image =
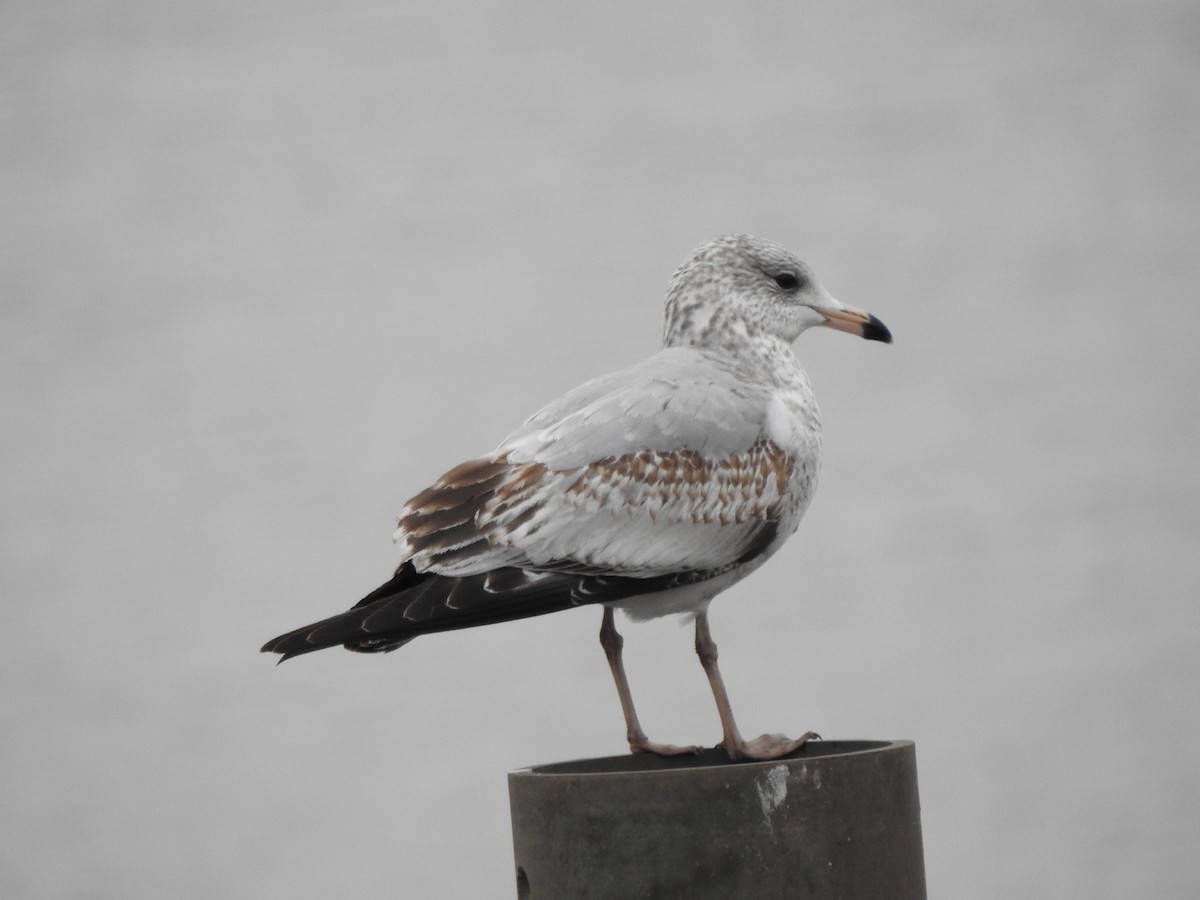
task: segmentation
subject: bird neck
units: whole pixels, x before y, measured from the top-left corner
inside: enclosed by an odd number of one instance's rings
[[[728,310],[719,308],[696,308],[681,316],[668,318],[664,330],[664,348],[679,347],[718,351],[731,355],[740,355],[744,352],[753,350],[756,340],[741,317],[730,314]]]

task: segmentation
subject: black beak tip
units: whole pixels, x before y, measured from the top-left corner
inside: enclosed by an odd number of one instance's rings
[[[868,321],[863,328],[862,337],[868,340],[878,341],[886,343],[892,343],[892,336],[890,331],[885,324],[873,315],[870,315]]]

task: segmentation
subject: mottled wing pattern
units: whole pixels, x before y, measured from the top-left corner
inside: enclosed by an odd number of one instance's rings
[[[392,579],[345,613],[279,637],[265,648],[290,656],[337,644],[365,652],[393,650],[418,634],[467,627],[546,613],[582,604],[615,601],[709,580],[761,555],[775,539],[795,467],[816,464],[794,458],[765,436],[768,396],[694,350],[666,350],[642,364],[585,385],[535,415],[490,456],[456,466],[406,504],[395,537],[406,559]]]
[[[407,503],[395,539],[418,570],[463,578],[503,566],[648,578],[687,570],[718,568],[742,557],[764,525],[778,517],[796,461],[763,432],[770,400],[765,390],[753,398],[731,374],[692,350],[668,351],[597,386],[587,385],[535,416],[488,457],[456,467]]]
[[[766,524],[777,519],[795,461],[769,440],[759,438],[742,452],[716,458],[691,450],[630,452],[566,470],[556,470],[538,462],[512,463],[504,456],[473,461],[457,467],[410,501],[399,523],[398,540],[417,571],[460,577],[477,575],[505,565],[537,570],[648,578],[690,570],[719,568],[742,558]]]

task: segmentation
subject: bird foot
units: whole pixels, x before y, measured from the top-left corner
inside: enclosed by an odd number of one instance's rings
[[[651,753],[662,756],[669,756],[692,755],[699,753],[700,748],[694,745],[686,746],[679,746],[654,742],[642,736],[638,738],[630,738],[629,743],[632,753]]]
[[[810,731],[795,739],[791,739],[781,734],[765,734],[749,741],[739,739],[731,744],[724,742],[719,746],[723,747],[731,759],[735,761],[743,760],[764,761],[779,759],[796,751],[810,740],[820,740],[820,735]]]

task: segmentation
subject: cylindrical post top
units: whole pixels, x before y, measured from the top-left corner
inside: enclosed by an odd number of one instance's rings
[[[543,765],[511,772],[509,778],[519,900],[685,898],[689,900],[790,897],[925,900],[925,891],[914,746],[910,741],[827,741],[809,743],[787,758],[772,762],[731,763],[719,749],[676,758],[639,754]]]

